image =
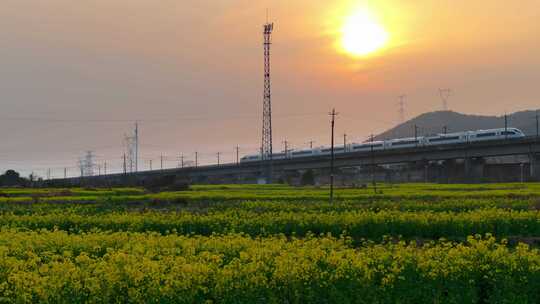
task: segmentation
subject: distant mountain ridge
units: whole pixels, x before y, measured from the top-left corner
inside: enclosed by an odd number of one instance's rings
[[[374,140],[380,140],[396,138],[410,137],[414,137],[414,126],[418,126],[418,136],[443,133],[445,125],[448,133],[472,130],[499,128],[504,128],[505,125],[504,116],[494,116],[472,115],[464,114],[451,111],[437,111],[422,114],[406,122],[384,132],[376,136]],[[507,115],[508,127],[513,127],[521,129],[527,135],[536,135],[536,110],[526,110]]]

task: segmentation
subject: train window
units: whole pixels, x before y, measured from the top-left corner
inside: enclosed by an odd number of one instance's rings
[[[344,148],[342,147],[340,148],[334,148],[334,152],[339,152],[344,150]],[[331,148],[329,148],[321,150],[323,152],[331,152]]]
[[[429,139],[430,142],[436,142],[452,140],[458,140],[461,138],[458,136],[454,136],[452,137],[442,137]]]
[[[395,142],[391,144],[395,146],[401,145],[416,144],[419,142],[416,140],[412,140],[414,141],[407,141]]]
[[[496,135],[496,133],[479,133],[481,134],[477,134],[476,137],[478,138],[487,137],[491,137]]]
[[[293,152],[292,154],[296,156],[301,155],[311,155],[312,153],[312,151],[302,151],[298,152]]]
[[[514,135],[517,134],[513,131],[503,131],[502,130],[501,135]]]

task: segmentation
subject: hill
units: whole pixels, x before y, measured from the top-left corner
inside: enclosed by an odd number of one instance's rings
[[[415,124],[418,129],[418,136],[441,133],[443,133],[446,126],[448,133],[453,132],[497,128],[504,128],[505,124],[504,116],[493,116],[471,115],[459,113],[451,111],[437,111],[422,114],[406,122],[384,132],[376,136],[374,140],[381,140],[395,138],[410,137],[414,137]],[[520,129],[527,135],[536,135],[537,131],[536,122],[536,112],[532,110],[518,112],[508,115],[508,127],[515,127]]]

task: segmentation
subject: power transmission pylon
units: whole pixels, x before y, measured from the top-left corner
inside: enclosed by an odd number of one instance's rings
[[[440,99],[441,97],[442,103],[442,110],[444,111],[448,111],[448,100],[452,93],[451,89],[447,88],[443,89],[439,89]]]
[[[94,174],[94,169],[96,165],[94,161],[94,155],[93,151],[87,151],[85,156],[81,157],[79,160],[79,168],[81,173],[81,177],[84,176],[93,176]]]
[[[286,159],[289,151],[289,144],[290,142],[286,140],[284,140],[283,143],[284,145],[284,149],[285,157]]]
[[[398,111],[399,117],[399,124],[401,124],[405,122],[405,101],[406,95],[400,95],[399,97],[398,95],[399,101],[399,113]]]
[[[139,135],[138,122],[135,122],[135,128],[132,135],[124,135],[124,142],[126,150],[127,162],[128,171],[131,173],[138,171],[139,147]]]
[[[272,42],[271,37],[274,25],[268,22],[263,26],[264,46],[264,81],[263,104],[263,119],[262,134],[261,153],[262,163],[267,163],[266,174],[267,183],[271,183],[272,175],[272,156],[273,152],[272,141],[272,118],[271,95],[270,61],[270,47]]]

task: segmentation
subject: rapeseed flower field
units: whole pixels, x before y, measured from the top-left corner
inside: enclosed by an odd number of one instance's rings
[[[371,189],[338,189],[335,204],[328,204],[326,188],[296,188],[278,185],[260,186],[247,185],[194,186],[188,191],[152,194],[136,188],[106,189],[0,189],[0,303],[540,303],[540,256],[538,246],[540,238],[540,184],[449,185],[411,184],[406,185],[381,185],[377,194]]]

